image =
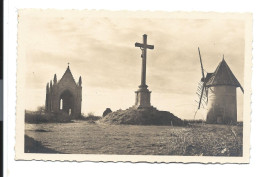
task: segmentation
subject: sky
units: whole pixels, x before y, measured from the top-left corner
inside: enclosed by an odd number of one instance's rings
[[[76,82],[82,76],[82,110],[83,114],[93,113],[100,116],[106,108],[110,108],[114,111],[128,108],[134,105],[135,99],[135,93],[141,81],[141,50],[134,46],[135,42],[142,42],[142,34],[148,34],[148,44],[154,45],[154,50],[147,50],[147,69],[146,81],[151,94],[151,104],[158,109],[168,111],[183,119],[193,119],[198,105],[194,100],[198,100],[196,92],[201,75],[201,71],[198,52],[198,46],[200,49],[204,68],[208,72],[213,72],[221,61],[224,54],[227,63],[239,82],[244,86],[244,74],[245,24],[243,20],[223,18],[195,17],[176,18],[174,14],[164,15],[154,15],[153,12],[141,13],[129,12],[125,14],[111,11],[103,13],[96,11],[80,11],[73,10],[69,11],[39,10],[29,11],[23,10],[18,13],[18,45],[22,46],[17,50],[26,54],[17,60],[23,63],[25,85],[24,92],[27,98],[24,103],[27,110],[36,110],[38,106],[44,106],[46,85],[57,73],[57,80],[61,79],[69,62],[71,71]],[[243,113],[242,107],[243,103],[243,93],[237,88],[238,120],[241,122]],[[196,115],[196,119],[205,119],[206,109],[200,109]]]

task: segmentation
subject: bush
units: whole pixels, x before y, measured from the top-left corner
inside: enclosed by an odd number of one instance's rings
[[[71,122],[71,117],[68,115],[64,113],[54,114],[56,113],[48,113],[40,111],[33,112],[29,111],[25,111],[25,122],[28,123],[36,123],[34,124],[43,123],[58,123],[56,122],[60,123]]]
[[[201,119],[197,119],[199,120],[184,120],[185,123],[190,124],[188,123],[193,124],[201,124],[206,123],[206,121]]]
[[[83,120],[87,120],[88,122],[88,120],[95,121],[100,119],[102,117],[98,116],[95,116],[94,113],[91,112],[87,114],[87,115],[86,117],[83,113],[81,116],[82,121]]]

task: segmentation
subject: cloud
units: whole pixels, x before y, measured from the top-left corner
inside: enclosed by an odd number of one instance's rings
[[[97,17],[88,12],[80,11],[68,11],[64,13],[60,11],[34,11],[33,15],[28,13],[21,13],[19,19],[19,43],[23,43],[23,48],[27,52],[24,60],[26,68],[26,89],[30,91],[29,96],[35,89],[34,97],[38,94],[44,94],[46,84],[56,72],[59,80],[65,71],[68,61],[76,82],[81,75],[83,82],[83,90],[90,98],[95,100],[95,94],[88,93],[97,90],[103,90],[105,94],[98,95],[96,99],[113,99],[104,101],[104,105],[94,103],[84,102],[83,110],[90,112],[102,112],[109,102],[114,109],[121,106],[120,102],[114,98],[124,98],[129,100],[124,102],[124,108],[134,101],[134,92],[140,83],[141,65],[141,50],[133,46],[135,42],[142,42],[142,34],[148,34],[148,43],[155,46],[154,50],[147,50],[147,82],[149,89],[155,93],[167,95],[169,98],[157,96],[152,100],[152,104],[159,105],[163,108],[170,108],[176,104],[173,100],[178,100],[180,105],[188,105],[193,99],[192,95],[196,95],[197,84],[201,77],[201,72],[197,47],[200,47],[205,70],[213,73],[224,54],[229,67],[243,86],[244,48],[244,22],[239,20],[221,19],[194,19],[126,17],[120,16],[105,16]],[[36,107],[44,103],[44,96],[32,105],[28,102],[28,107]],[[186,114],[184,109],[178,109],[179,114]],[[168,99],[167,103],[163,101],[157,99]]]

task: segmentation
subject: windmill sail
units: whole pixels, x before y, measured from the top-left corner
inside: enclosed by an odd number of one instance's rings
[[[201,91],[201,92],[199,96],[200,96],[198,108],[199,110],[202,102],[202,101],[204,93],[205,93],[207,92],[204,92],[205,86],[205,78],[203,66],[201,56],[199,46],[198,48],[199,56],[200,60],[201,68],[202,75],[201,84],[199,84],[199,88],[202,88],[200,89]]]
[[[205,87],[204,86],[204,90],[202,94],[202,87],[203,89],[204,82],[200,81],[198,84],[196,95],[197,95],[197,99],[195,100],[198,105],[199,105],[198,109],[202,108],[200,107],[205,108],[205,105],[206,107],[208,101],[207,94],[207,88]]]
[[[205,78],[204,73],[204,71],[202,62],[199,46],[198,49],[200,61],[202,74],[202,78],[204,79]]]

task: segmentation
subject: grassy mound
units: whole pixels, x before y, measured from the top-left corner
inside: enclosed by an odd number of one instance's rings
[[[149,108],[145,108],[137,109],[133,107],[130,108],[126,110],[120,110],[113,112],[110,113],[98,121],[101,123],[116,124],[142,125],[168,125],[181,126],[185,124],[181,119],[175,116],[171,113],[166,111],[160,111],[153,107]]]

